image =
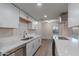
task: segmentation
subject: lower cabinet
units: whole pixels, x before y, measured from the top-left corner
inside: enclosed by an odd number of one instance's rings
[[[26,46],[26,55],[28,56],[32,56],[34,53],[34,41],[27,43]]]
[[[39,38],[38,41],[38,46],[42,45],[41,44],[41,38]]]
[[[20,49],[13,53],[8,56],[23,56],[23,52],[24,54],[23,49],[22,47],[21,49]]]
[[[2,55],[5,56],[26,56],[26,55],[25,51],[26,53],[26,48],[25,44],[23,45],[18,47],[11,50],[4,54]]]
[[[32,56],[37,50],[40,46],[41,44],[41,39],[39,38],[36,39],[26,44],[26,55],[28,56]]]

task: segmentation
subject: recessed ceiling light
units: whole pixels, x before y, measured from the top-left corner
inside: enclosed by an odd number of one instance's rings
[[[42,3],[37,3],[37,6],[42,6]]]
[[[47,18],[47,15],[44,15],[45,18]]]

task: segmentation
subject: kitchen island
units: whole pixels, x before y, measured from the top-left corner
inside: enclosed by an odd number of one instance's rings
[[[78,39],[71,38],[70,40],[55,40],[55,55],[58,56],[79,56],[79,43]]]

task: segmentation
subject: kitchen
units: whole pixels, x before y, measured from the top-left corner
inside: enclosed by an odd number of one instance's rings
[[[0,56],[79,56],[79,54],[78,50],[79,50],[78,46],[79,42],[78,43],[79,33],[79,26],[78,19],[79,11],[78,13],[79,8],[79,4],[71,3],[3,3],[1,4],[0,2],[0,15],[1,13],[0,20]]]

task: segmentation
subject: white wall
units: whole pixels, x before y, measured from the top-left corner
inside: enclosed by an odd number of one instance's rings
[[[52,28],[50,23],[46,22],[42,22],[42,39],[51,39],[52,37]]]

